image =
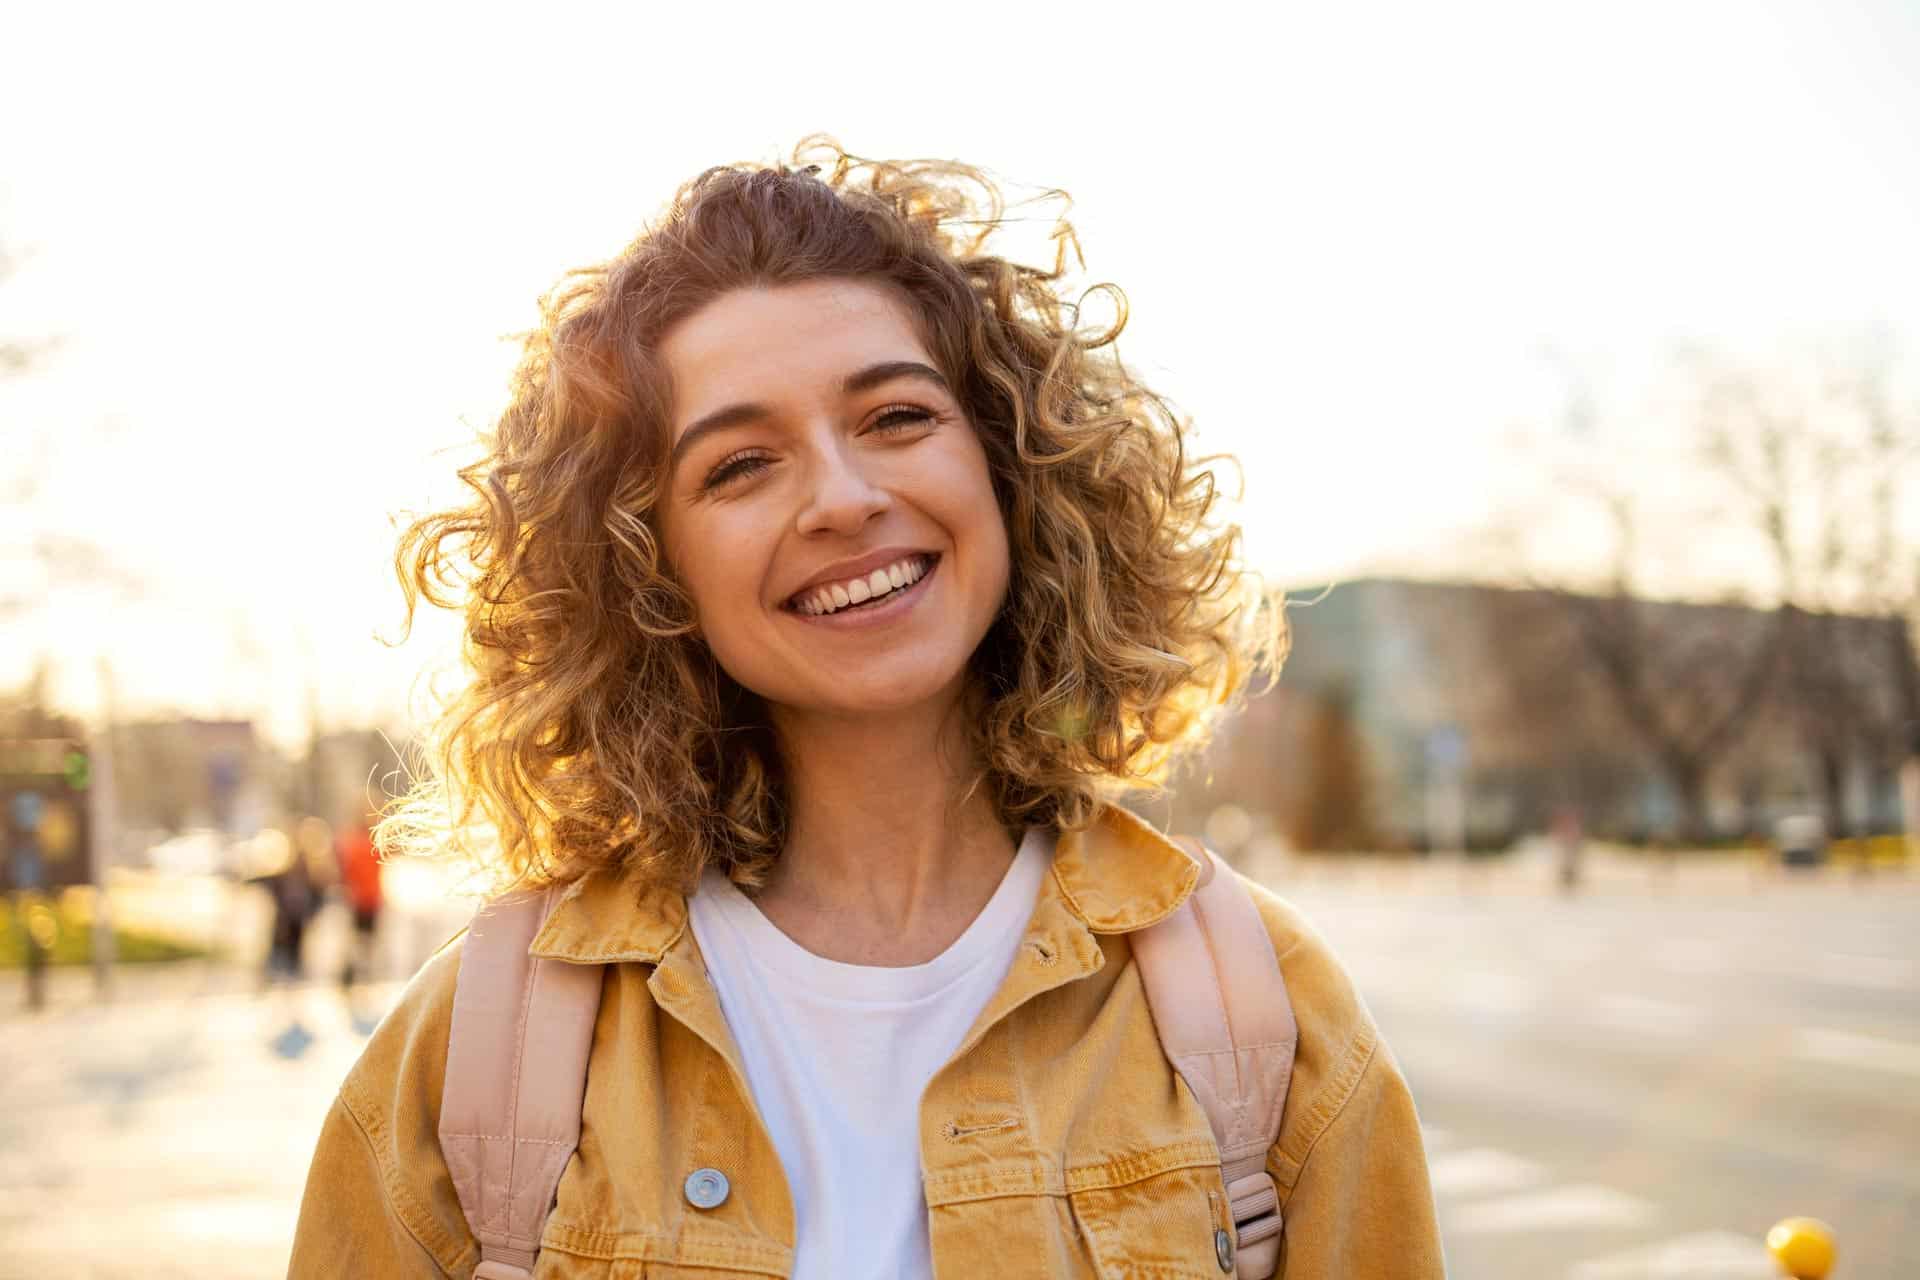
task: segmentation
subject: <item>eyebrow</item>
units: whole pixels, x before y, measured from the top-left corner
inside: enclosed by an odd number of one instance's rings
[[[672,472],[683,454],[701,437],[774,416],[766,406],[755,403],[736,403],[704,415],[689,426],[672,446],[668,470]],[[931,383],[952,395],[948,380],[936,369],[920,361],[898,360],[877,363],[848,375],[842,386],[842,394],[851,397],[896,379],[912,378]]]

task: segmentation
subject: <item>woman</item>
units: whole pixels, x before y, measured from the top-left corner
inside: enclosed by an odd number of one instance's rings
[[[1281,620],[1237,562],[1238,530],[1219,521],[1211,475],[1186,458],[1180,423],[1123,369],[1058,292],[1072,231],[1062,222],[1052,271],[1023,267],[986,251],[1003,205],[982,174],[954,163],[860,163],[816,139],[827,166],[713,169],[683,187],[663,219],[608,265],[578,274],[548,302],[487,457],[465,474],[477,501],[412,526],[399,558],[411,606],[464,579],[471,684],[444,723],[438,785],[382,830],[388,844],[462,848],[507,885],[568,884],[530,952],[605,969],[576,1153],[559,1185],[535,1276],[1214,1276],[1221,1169],[1206,1120],[1167,1065],[1130,961],[1127,933],[1176,907],[1195,877],[1181,849],[1113,803],[1126,789],[1153,783],[1283,650]],[[1282,1193],[1288,1277],[1441,1274],[1418,1125],[1403,1081],[1335,960],[1289,906],[1255,888],[1301,1027],[1286,1117],[1266,1164]],[[426,965],[349,1076],[320,1138],[296,1238],[293,1274],[470,1275],[478,1256],[435,1136],[460,942]]]

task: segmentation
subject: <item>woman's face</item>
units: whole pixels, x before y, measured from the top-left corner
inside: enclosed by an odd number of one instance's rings
[[[673,383],[672,453],[659,510],[667,556],[695,601],[701,633],[725,672],[780,710],[861,716],[952,702],[964,686],[968,663],[999,610],[1009,582],[1008,546],[985,455],[971,423],[919,339],[905,303],[885,286],[835,279],[728,292],[674,327],[660,346]]]

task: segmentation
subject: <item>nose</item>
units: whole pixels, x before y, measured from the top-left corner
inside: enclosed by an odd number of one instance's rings
[[[843,440],[815,452],[809,471],[809,483],[796,523],[799,534],[821,533],[854,534],[873,516],[886,512],[892,501],[889,493],[868,471],[854,444]]]

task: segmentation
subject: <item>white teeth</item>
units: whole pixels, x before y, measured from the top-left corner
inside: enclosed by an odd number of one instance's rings
[[[912,584],[925,575],[927,565],[917,555],[873,571],[865,577],[852,579],[843,584],[835,584],[818,588],[795,605],[802,612],[811,616],[828,614],[851,605],[865,602]]]

